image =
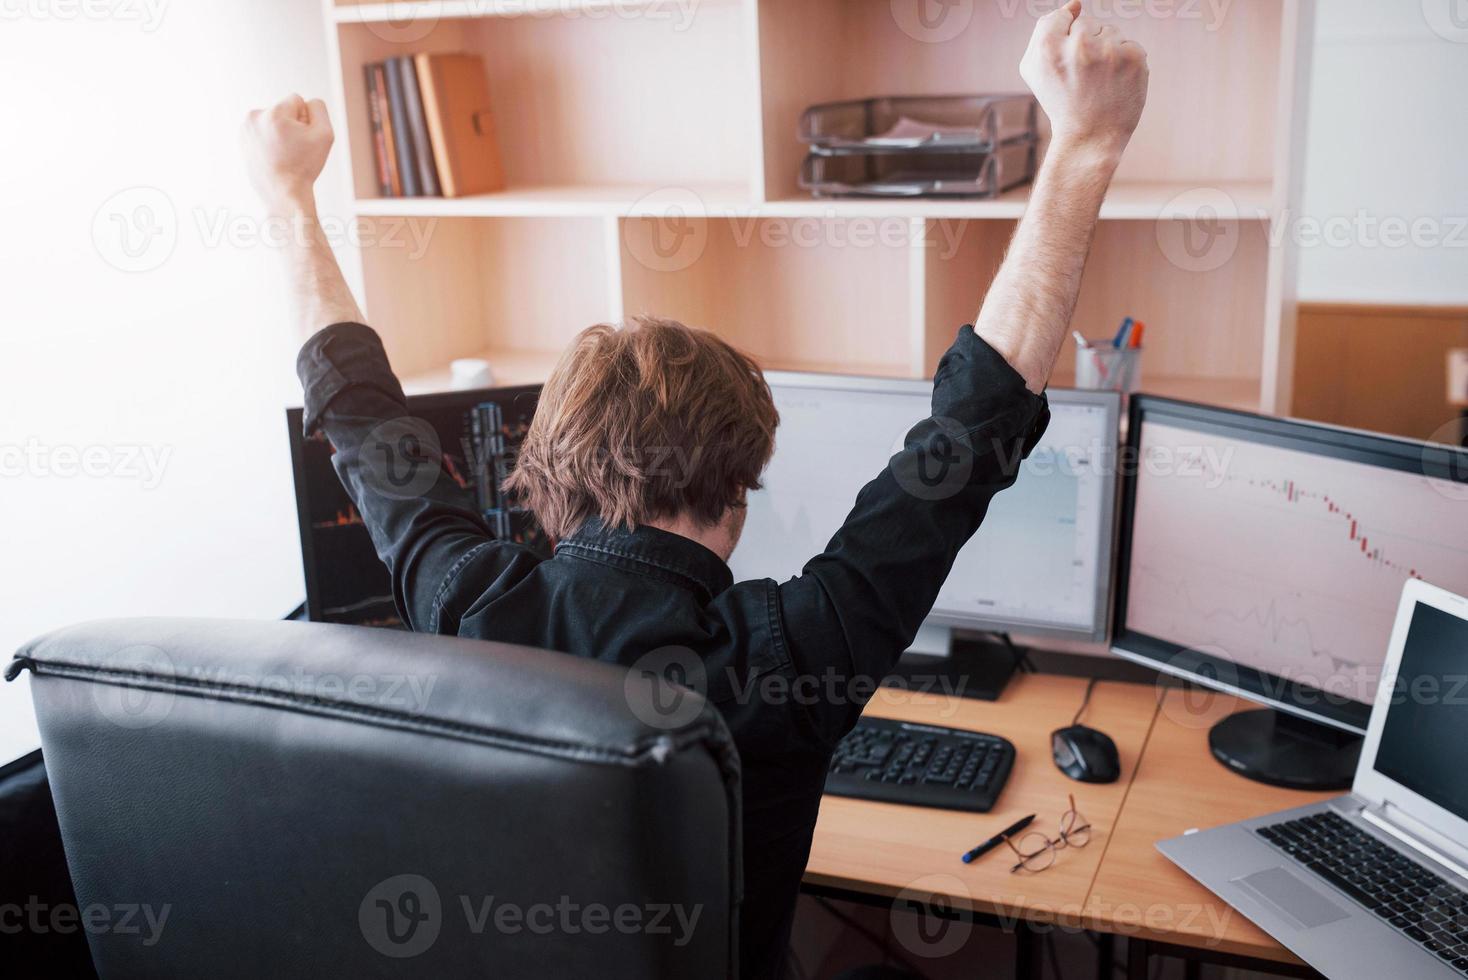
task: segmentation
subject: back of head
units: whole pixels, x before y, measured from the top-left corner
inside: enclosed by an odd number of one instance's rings
[[[585,329],[567,349],[543,389],[537,410],[507,488],[519,494],[553,538],[564,538],[590,517],[600,517],[608,526],[631,526],[685,516],[706,527],[716,524],[730,508],[742,507],[747,490],[759,488],[759,478],[772,453],[778,417],[768,386],[754,361],[714,335],[665,318],[635,317],[620,328],[604,324]]]

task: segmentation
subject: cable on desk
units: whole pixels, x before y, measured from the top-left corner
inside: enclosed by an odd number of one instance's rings
[[[1007,648],[1013,659],[1014,668],[1017,672],[1026,673],[1035,673],[1036,669],[1029,659],[1027,651],[1015,644],[1007,632],[997,632],[992,634],[997,640]]]
[[[1087,708],[1091,699],[1093,692],[1100,678],[1092,677],[1087,686],[1082,701],[1073,718],[1071,725],[1073,726],[1077,725]]]

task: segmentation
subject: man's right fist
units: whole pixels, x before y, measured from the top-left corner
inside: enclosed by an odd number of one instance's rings
[[[333,131],[324,102],[318,99],[307,102],[298,95],[292,95],[270,108],[250,112],[244,123],[243,144],[252,183],[273,210],[299,205],[310,200],[313,185],[323,168],[334,139]]]
[[[1073,0],[1038,20],[1020,71],[1052,123],[1052,146],[1093,149],[1118,159],[1135,129],[1146,101],[1149,73],[1146,52],[1140,45],[1123,37],[1118,29],[1081,13],[1081,0]]]

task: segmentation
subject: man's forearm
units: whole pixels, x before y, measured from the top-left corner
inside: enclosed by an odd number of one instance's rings
[[[287,224],[283,250],[296,320],[305,338],[336,322],[361,321],[362,314],[345,281],[318,220],[313,187],[324,166],[335,137],[325,104],[319,99],[307,101],[294,93],[268,109],[251,111],[246,117],[242,132],[244,152],[252,181],[265,202],[271,219]]]
[[[1086,146],[1052,144],[1035,182],[1028,208],[1016,231],[1004,261],[984,299],[974,330],[1021,374],[1030,390],[1038,393],[1044,389],[1070,326],[1101,205],[1120,153]]]
[[[305,198],[282,205],[278,210],[279,216],[289,222],[290,229],[285,247],[285,257],[290,291],[297,324],[304,339],[330,324],[347,321],[362,322],[362,313],[345,280],[319,221],[313,199]]]

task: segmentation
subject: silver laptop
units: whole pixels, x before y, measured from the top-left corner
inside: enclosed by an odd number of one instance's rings
[[[1158,842],[1162,853],[1331,980],[1468,976],[1468,599],[1411,579],[1402,595],[1379,688],[1350,794],[1320,803]]]

